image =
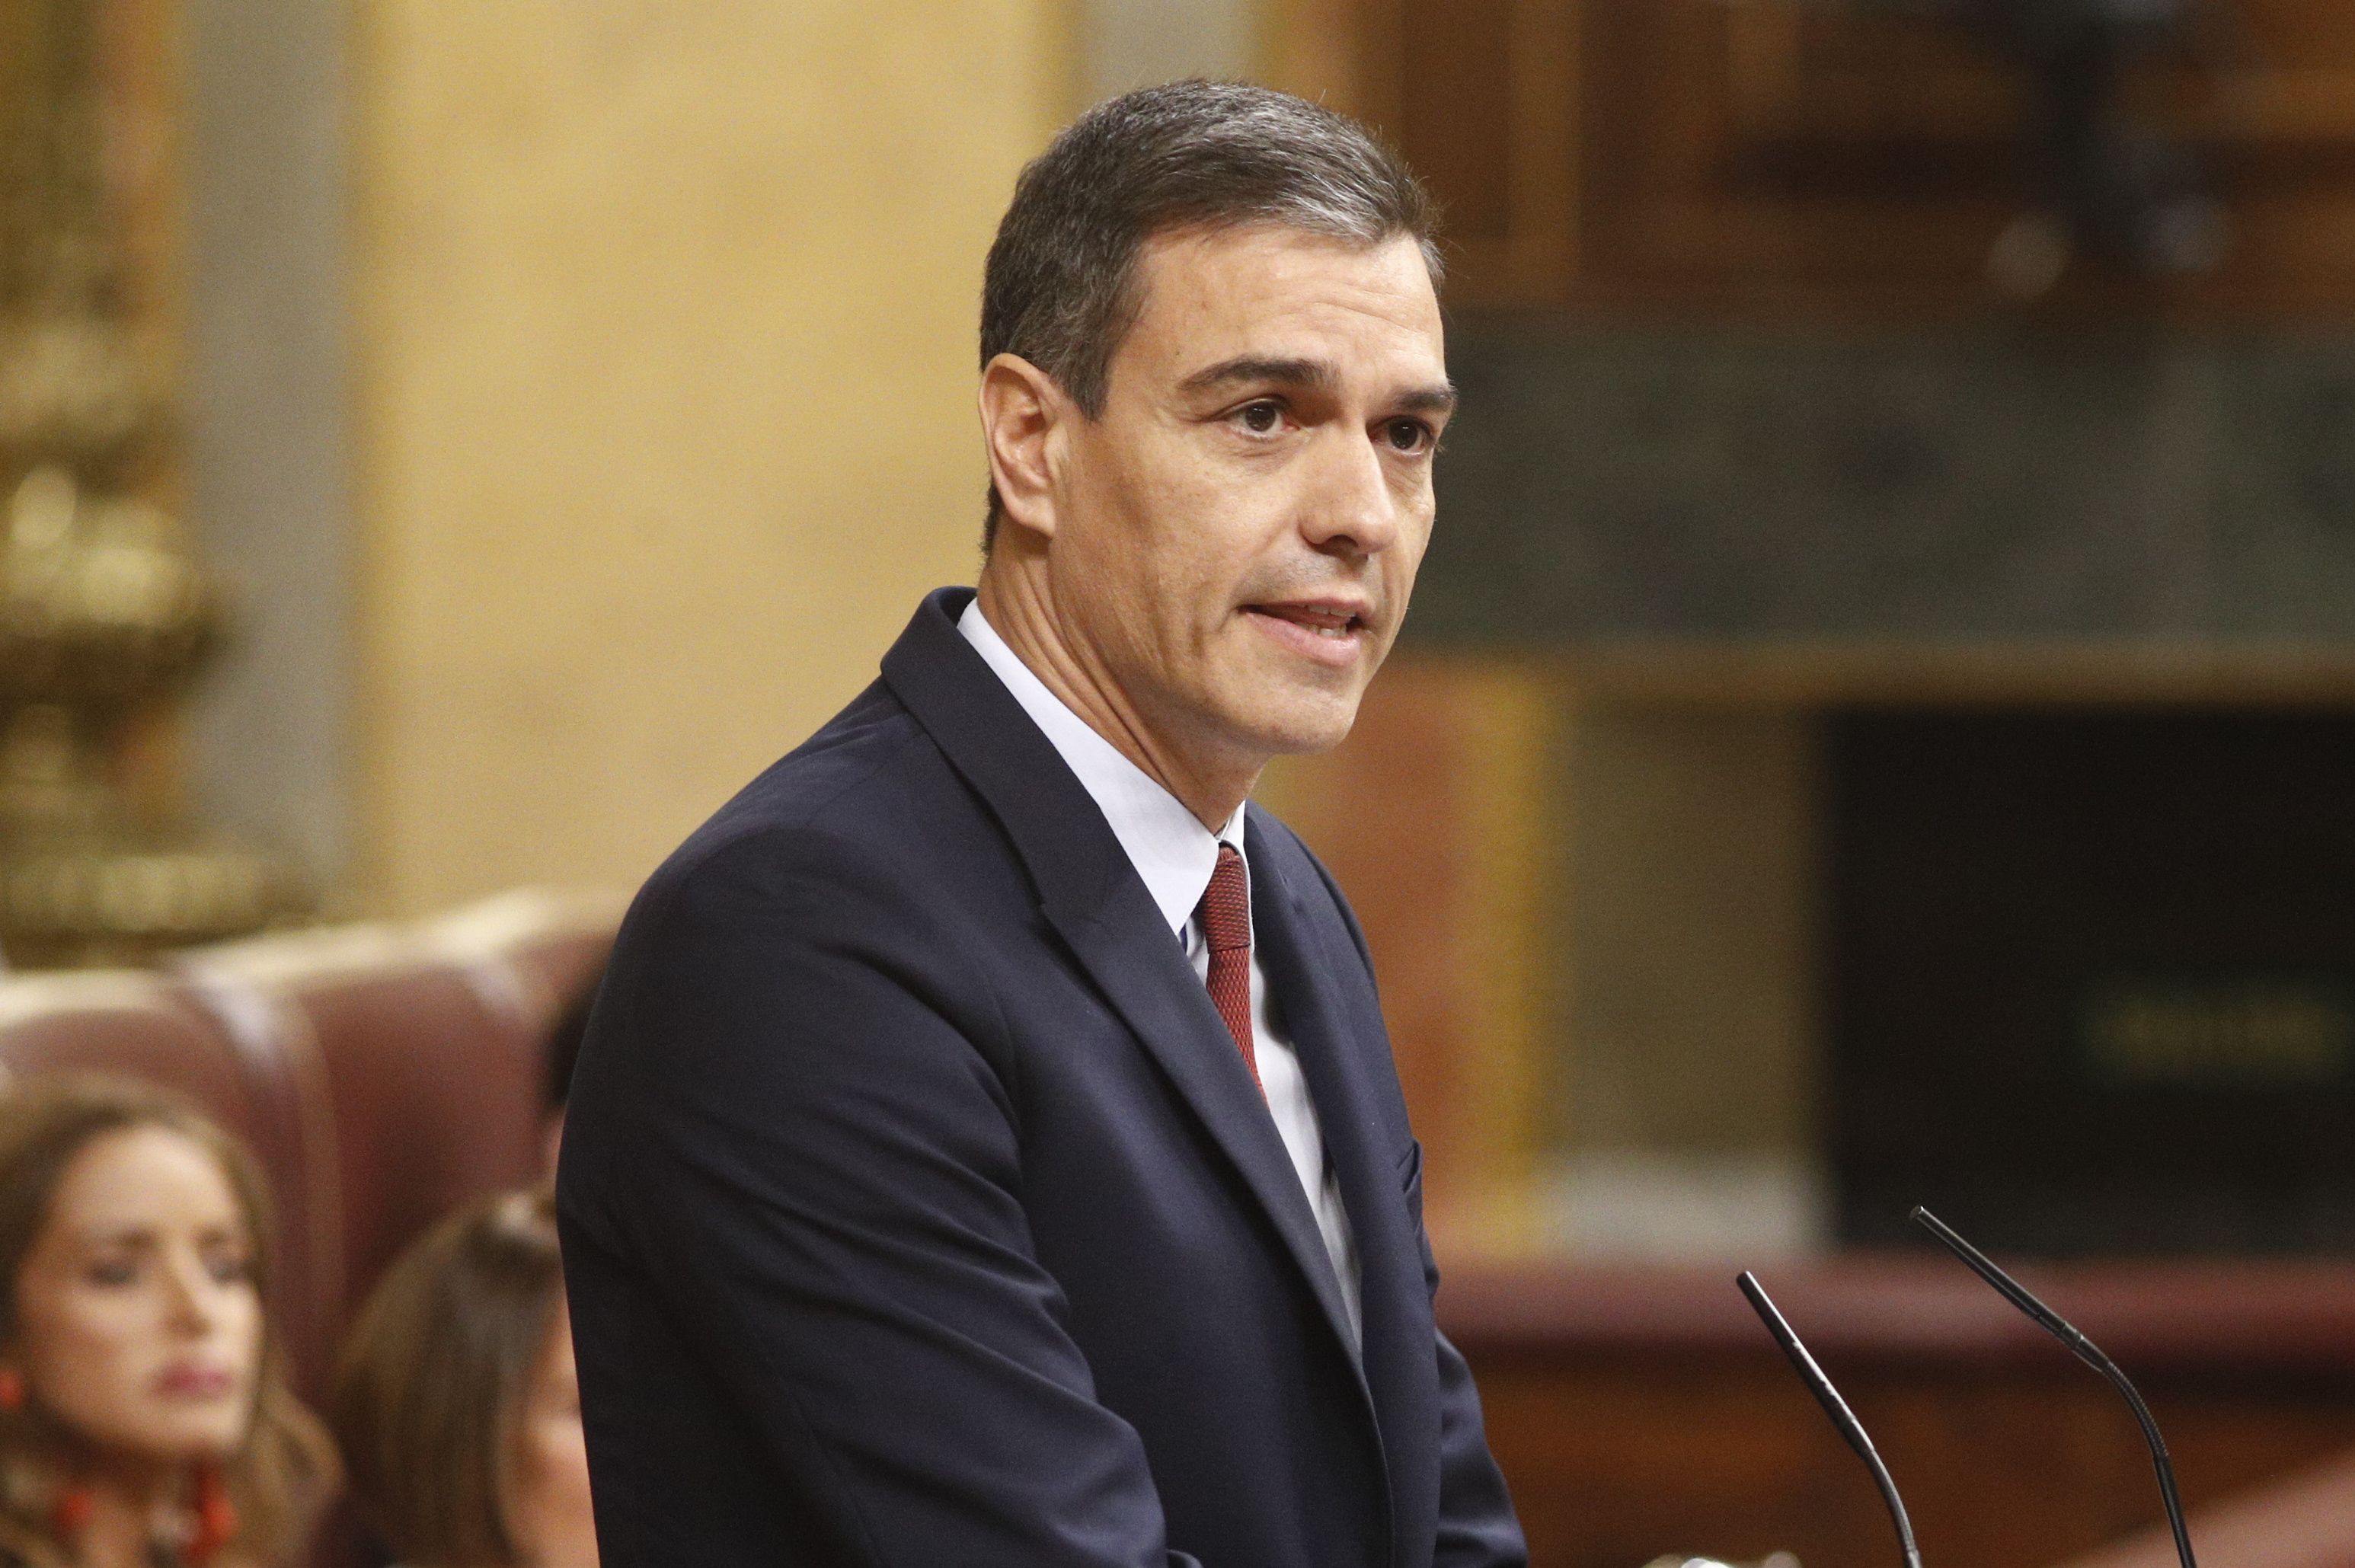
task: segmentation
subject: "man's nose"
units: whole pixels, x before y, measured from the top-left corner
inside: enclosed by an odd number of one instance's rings
[[[1362,431],[1353,432],[1336,426],[1323,455],[1315,493],[1310,498],[1303,531],[1317,549],[1367,556],[1386,549],[1399,537],[1397,501],[1374,440]]]

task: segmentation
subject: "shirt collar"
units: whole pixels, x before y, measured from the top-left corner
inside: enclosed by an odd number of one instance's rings
[[[1169,792],[1123,754],[1041,682],[990,625],[975,598],[962,613],[956,626],[1051,743],[1100,808],[1170,930],[1182,934],[1209,885],[1222,841],[1244,854],[1245,805],[1241,805],[1214,836]]]

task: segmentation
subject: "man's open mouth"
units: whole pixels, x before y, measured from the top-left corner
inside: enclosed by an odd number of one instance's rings
[[[1366,622],[1361,614],[1346,609],[1306,604],[1275,603],[1246,606],[1248,613],[1287,622],[1318,636],[1339,641],[1365,629]]]

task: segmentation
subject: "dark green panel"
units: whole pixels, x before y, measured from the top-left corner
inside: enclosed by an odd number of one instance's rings
[[[1989,331],[1915,338],[1456,336],[1450,359],[1466,400],[1440,463],[1441,519],[1408,635],[1433,644],[1544,643],[1617,638],[2355,639],[2355,338],[2312,343]]]

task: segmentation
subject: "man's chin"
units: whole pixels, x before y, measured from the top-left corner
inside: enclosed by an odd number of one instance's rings
[[[1331,751],[1347,739],[1356,720],[1362,690],[1354,688],[1347,692],[1320,693],[1284,703],[1280,708],[1262,709],[1251,728],[1259,749],[1269,756],[1307,755]]]

